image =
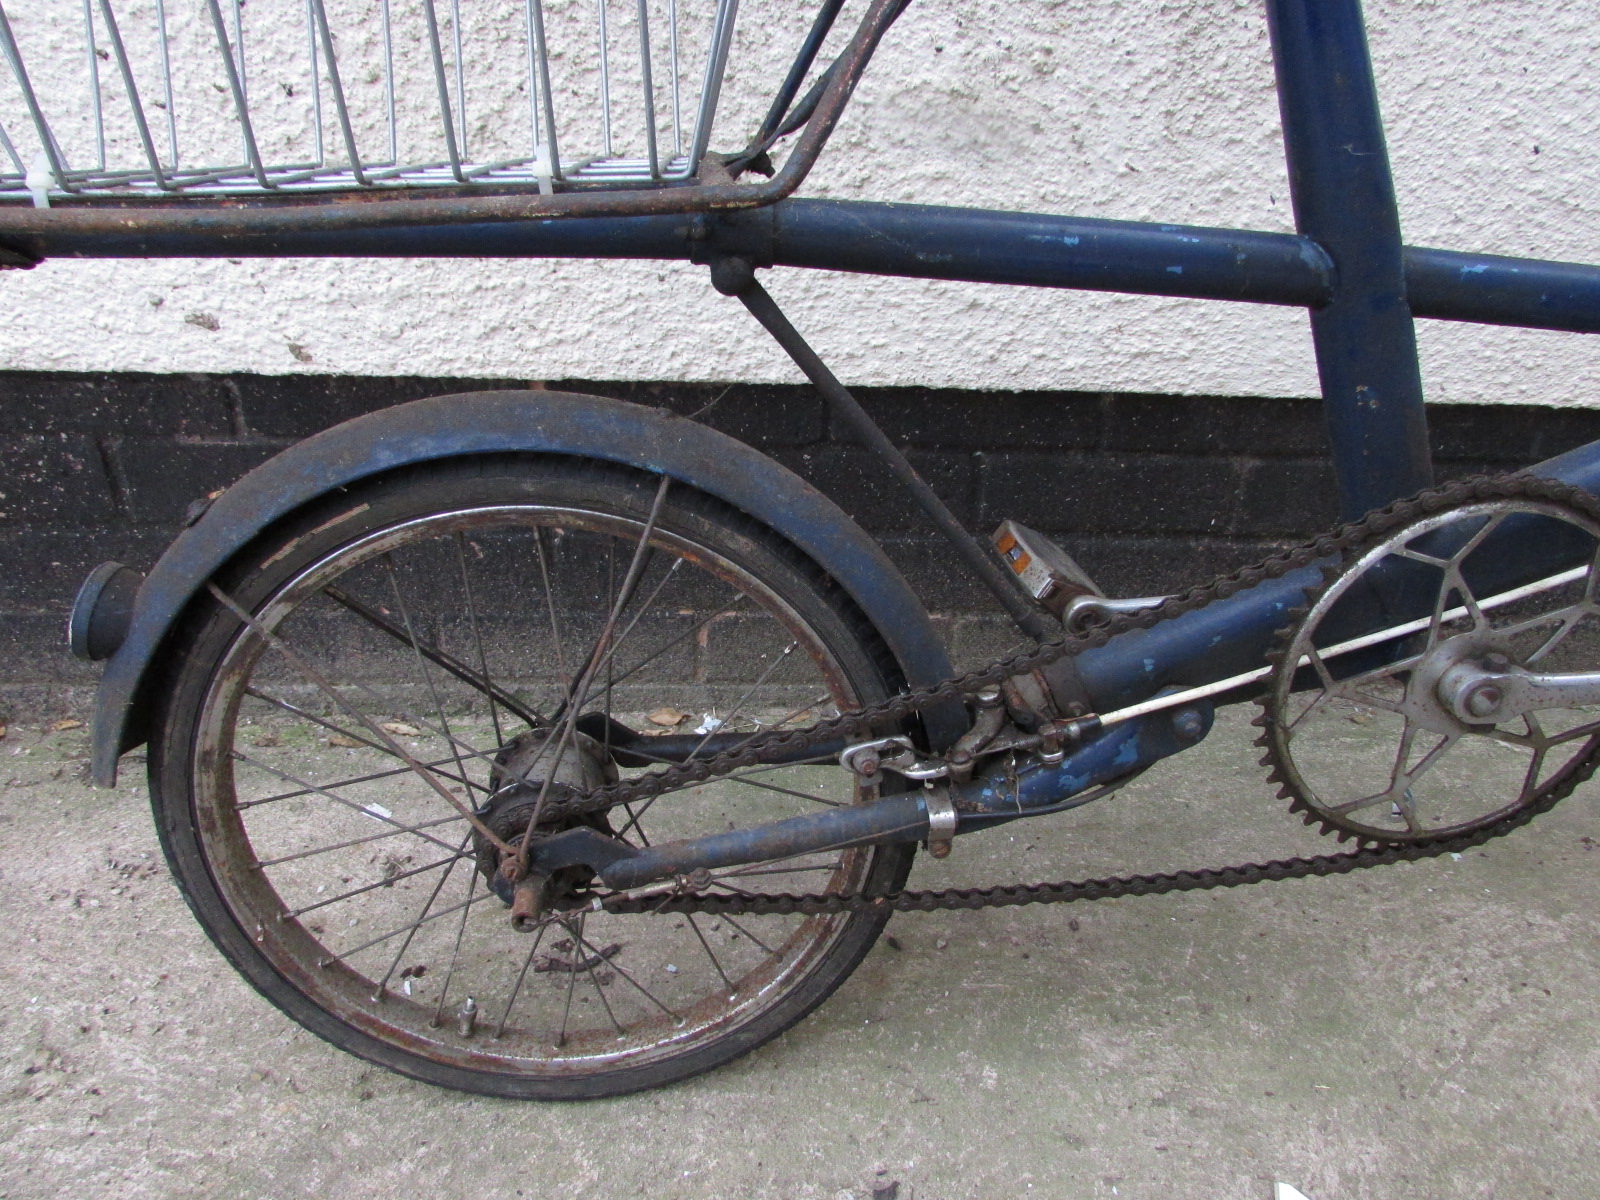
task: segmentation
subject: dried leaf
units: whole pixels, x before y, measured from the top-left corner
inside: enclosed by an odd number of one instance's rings
[[[674,727],[689,718],[690,714],[667,706],[658,708],[646,714],[646,719],[656,725],[664,727]]]
[[[398,721],[382,722],[378,728],[392,734],[402,736],[420,736],[421,730],[411,725]]]
[[[84,721],[73,719],[64,719],[57,721],[50,726],[51,732],[58,732],[80,728],[84,727]]]
[[[327,744],[332,747],[349,748],[357,748],[362,744],[355,739],[342,734],[335,733],[330,735],[327,739]]]
[[[3,741],[7,735],[8,729],[6,725],[0,723],[0,741]]]

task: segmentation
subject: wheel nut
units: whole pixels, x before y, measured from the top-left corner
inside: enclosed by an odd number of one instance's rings
[[[1502,698],[1501,690],[1493,684],[1483,684],[1473,690],[1466,700],[1465,707],[1469,714],[1476,717],[1488,717],[1494,714],[1499,708]]]

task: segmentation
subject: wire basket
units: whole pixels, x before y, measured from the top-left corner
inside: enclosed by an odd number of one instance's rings
[[[11,80],[0,77],[0,198],[48,206],[51,197],[251,196],[432,187],[560,190],[664,187],[695,179],[709,144],[732,42],[739,0],[408,0],[12,0],[0,5],[0,46]]]

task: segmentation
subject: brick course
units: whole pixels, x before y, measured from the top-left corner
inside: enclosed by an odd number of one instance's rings
[[[146,569],[179,528],[188,505],[296,440],[344,419],[416,397],[495,388],[548,388],[615,396],[691,414],[756,446],[811,479],[875,534],[934,611],[961,659],[981,657],[1015,640],[980,587],[951,568],[948,553],[926,522],[807,387],[509,380],[0,372],[0,670],[0,705],[63,705],[96,676],[67,658],[59,632],[79,580],[98,562],[112,557]],[[1208,577],[1321,529],[1335,518],[1334,489],[1319,406],[1315,401],[1080,393],[978,393],[933,389],[862,389],[862,401],[962,519],[981,534],[1008,515],[1059,536],[1114,594],[1151,594]],[[1520,406],[1434,406],[1429,413],[1440,478],[1523,466],[1600,437],[1600,411]]]

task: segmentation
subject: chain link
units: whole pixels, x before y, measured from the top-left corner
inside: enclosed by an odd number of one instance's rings
[[[1600,505],[1584,491],[1557,481],[1518,474],[1457,481],[1389,505],[1307,543],[1167,599],[1158,606],[1118,616],[1088,632],[1045,645],[931,687],[902,693],[879,705],[845,713],[802,730],[775,732],[754,738],[739,749],[571,797],[555,813],[595,811],[725,775],[776,753],[792,754],[833,738],[866,734],[875,723],[894,720],[1103,645],[1120,634],[1170,620],[1265,581],[1338,555],[1348,557],[1375,540],[1420,518],[1476,501],[1527,496],[1567,504],[1600,521]],[[1600,767],[1600,740],[1543,787],[1533,801],[1495,823],[1462,836],[1399,845],[1367,845],[1346,853],[1294,858],[1223,868],[988,888],[901,892],[893,895],[708,893],[688,891],[603,897],[604,910],[613,913],[705,913],[711,915],[824,914],[863,911],[935,911],[1067,902],[1243,886],[1261,882],[1331,875],[1462,852],[1513,831],[1565,798]]]

